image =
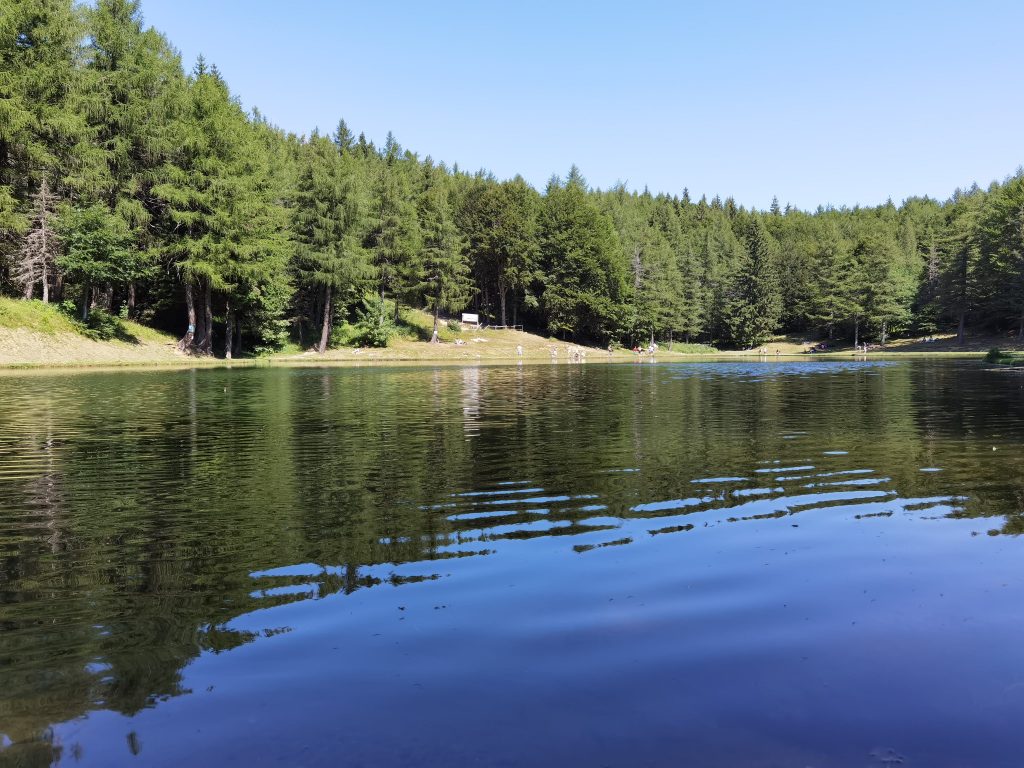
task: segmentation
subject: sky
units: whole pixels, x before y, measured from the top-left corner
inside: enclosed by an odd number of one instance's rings
[[[390,129],[403,147],[465,170],[485,169],[504,179],[519,174],[538,188],[576,163],[593,188],[625,183],[632,189],[736,198],[738,204],[767,209],[773,197],[799,207],[872,205],[917,195],[946,199],[957,188],[1004,179],[1024,163],[1024,47],[1019,44],[1024,2],[994,1],[729,2],[420,0],[380,3],[331,0],[142,0],[145,21],[166,34],[190,70],[199,53],[218,67],[245,108],[257,107],[275,124],[297,134],[332,131],[340,118],[380,146]]]

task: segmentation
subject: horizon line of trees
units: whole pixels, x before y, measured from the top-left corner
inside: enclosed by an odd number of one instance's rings
[[[340,121],[333,135],[296,136],[272,125],[260,112],[245,113],[218,70],[201,58],[188,75],[167,38],[143,23],[139,0],[101,0],[85,7],[70,0],[9,0],[0,21],[0,294],[58,302],[83,320],[117,313],[180,333],[183,351],[230,356],[279,346],[289,339],[324,351],[344,326],[358,326],[362,343],[384,344],[403,307],[426,308],[438,322],[447,314],[472,309],[499,326],[519,325],[568,339],[632,344],[657,338],[751,347],[782,331],[884,343],[893,334],[928,335],[945,328],[1024,334],[1024,172],[987,187],[958,190],[944,203],[924,196],[878,206],[801,211],[774,201],[769,211],[748,210],[734,201],[613,189],[591,189],[576,166],[538,192],[520,177],[501,181],[485,171],[468,173],[405,150],[390,133],[381,148]]]

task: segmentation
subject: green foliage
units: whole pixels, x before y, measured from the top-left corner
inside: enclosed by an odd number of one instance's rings
[[[619,240],[610,218],[599,210],[587,195],[584,181],[574,165],[566,184],[554,180],[549,185],[541,222],[542,255],[548,276],[544,297],[549,329],[553,334],[605,341],[621,331],[625,317],[626,269]]]
[[[125,283],[137,278],[143,273],[146,263],[144,256],[130,247],[131,234],[123,219],[112,213],[103,205],[96,204],[85,208],[65,207],[59,216],[56,227],[64,247],[63,255],[57,258],[57,265],[70,278],[87,286],[105,283]]]
[[[993,347],[986,353],[986,361],[990,363],[1002,363],[1007,356],[1000,348]]]
[[[362,306],[356,310],[357,321],[355,325],[356,331],[352,339],[356,345],[364,347],[387,347],[389,341],[397,331],[392,312],[388,311],[385,301],[373,294],[362,301]]]
[[[400,147],[389,132],[383,156],[375,161],[371,223],[367,243],[372,252],[381,296],[389,295],[397,300],[409,297],[418,284],[417,275],[419,267],[420,235],[410,176],[412,162],[400,156]]]
[[[84,325],[84,335],[98,341],[108,341],[114,339],[131,340],[131,337],[119,316],[113,315],[102,309],[94,309],[90,314]]]
[[[417,289],[427,308],[434,313],[436,328],[438,313],[462,310],[466,306],[473,292],[469,266],[464,249],[464,242],[453,219],[444,176],[433,166],[428,165],[425,170],[424,187],[419,200],[419,215],[422,243],[422,248],[419,257]]]
[[[742,258],[727,290],[725,323],[731,341],[741,347],[746,348],[763,344],[777,331],[783,308],[777,261],[777,245],[758,217],[754,218],[749,230],[746,257]]]
[[[519,177],[502,182],[483,171],[471,175],[404,150],[390,133],[380,148],[340,120],[331,137],[288,135],[257,112],[247,115],[216,68],[200,59],[188,77],[171,43],[144,23],[139,0],[13,0],[0,11],[0,294],[79,299],[85,316],[98,295],[102,310],[149,317],[178,332],[195,323],[181,346],[217,351],[263,351],[308,338],[387,344],[404,306],[424,307],[438,317],[471,307],[493,325],[523,325],[563,338],[607,342],[685,341],[757,346],[779,330],[883,342],[894,333],[932,334],[943,328],[1012,331],[1024,339],[1024,174],[985,189],[957,190],[947,202],[912,197],[900,205],[802,212],[775,200],[763,214],[717,196],[712,201],[628,191],[623,184],[604,192],[589,189],[578,167],[538,192]],[[50,239],[39,200],[55,199],[57,241]],[[378,295],[370,309],[362,301],[369,290]],[[95,332],[106,333],[102,314]]]
[[[715,354],[719,351],[711,345],[691,343],[674,343],[670,345],[669,350],[673,352],[679,353],[701,355],[710,355]]]
[[[293,231],[296,267],[303,281],[312,285],[333,288],[336,294],[348,294],[352,300],[368,285],[373,276],[373,271],[362,245],[366,227],[366,200],[358,162],[349,155],[342,155],[329,139],[315,135],[303,147],[293,210]]]
[[[484,313],[500,325],[514,324],[520,312],[533,313],[538,307],[537,296],[543,289],[544,274],[541,268],[538,220],[541,203],[540,196],[520,177],[499,184],[492,179],[475,179],[463,189],[456,217],[472,262],[473,276],[482,299]]]

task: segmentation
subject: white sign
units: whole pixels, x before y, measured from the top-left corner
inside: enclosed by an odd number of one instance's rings
[[[479,314],[462,313],[461,318],[462,323],[479,325]]]

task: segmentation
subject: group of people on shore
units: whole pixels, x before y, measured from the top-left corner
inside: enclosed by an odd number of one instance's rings
[[[649,345],[644,347],[637,345],[631,350],[639,356],[648,355],[654,355],[659,349],[658,345],[653,340]],[[609,351],[611,351],[611,347],[609,347]]]

